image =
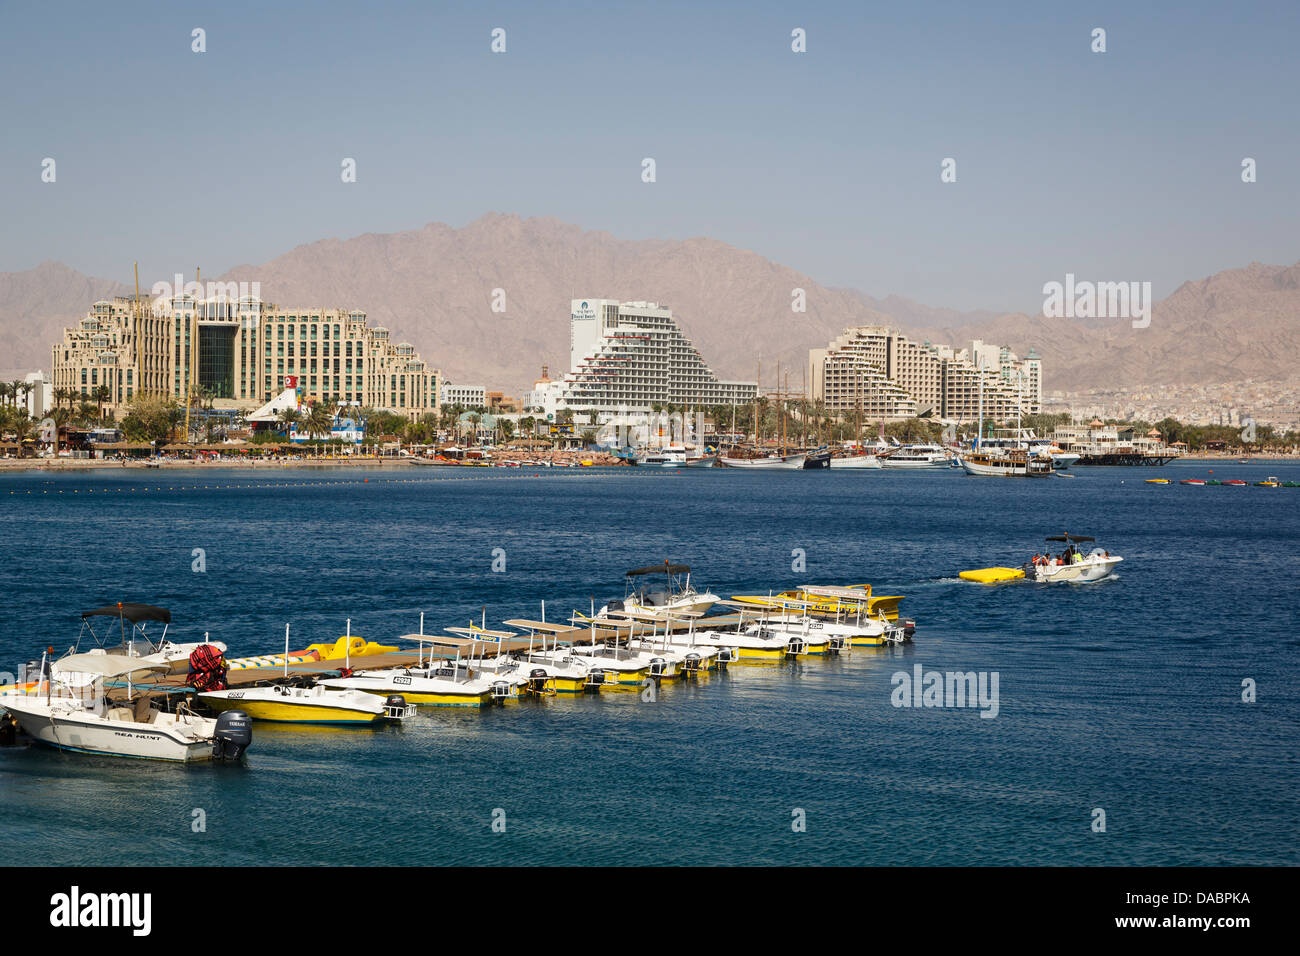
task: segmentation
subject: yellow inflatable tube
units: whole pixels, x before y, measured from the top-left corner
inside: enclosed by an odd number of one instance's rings
[[[990,567],[992,568],[979,569],[959,572],[959,576],[963,579],[983,584],[990,585],[1024,578],[1024,573],[1022,569],[1005,567]]]
[[[320,660],[340,660],[349,656],[356,657],[396,652],[399,647],[372,643],[359,636],[341,637],[332,644],[311,644],[306,649],[306,654],[314,651],[318,654]]]

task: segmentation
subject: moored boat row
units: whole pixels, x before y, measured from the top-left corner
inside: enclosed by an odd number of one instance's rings
[[[283,652],[249,659],[260,663],[232,669],[224,659],[224,645],[208,641],[193,646],[183,684],[170,661],[133,654],[134,638],[121,647],[104,646],[41,662],[0,695],[7,718],[32,741],[67,751],[188,763],[208,759],[237,760],[249,749],[252,721],[374,727],[409,720],[419,707],[485,707],[529,696],[548,697],[644,687],[702,676],[737,663],[768,663],[826,655],[910,640],[915,623],[898,617],[899,596],[875,597],[868,585],[816,586],[724,599],[690,585],[690,567],[667,562],[628,571],[625,597],[560,622],[548,621],[544,602],[540,619],[509,618],[502,628],[488,628],[487,620],[434,635],[420,631],[378,646],[349,635],[332,644],[312,645],[310,651],[291,652],[287,625]],[[123,603],[84,616],[115,614],[120,628],[171,619],[165,608]],[[343,660],[332,654],[341,645]]]

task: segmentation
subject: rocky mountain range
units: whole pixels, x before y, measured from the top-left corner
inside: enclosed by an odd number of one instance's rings
[[[554,375],[568,369],[568,305],[573,297],[655,301],[667,305],[711,365],[723,378],[754,379],[761,360],[763,383],[772,388],[778,361],[789,373],[789,387],[799,390],[809,348],[822,347],[849,325],[885,324],[934,342],[967,346],[973,338],[1009,345],[1022,355],[1032,346],[1043,358],[1046,389],[1124,388],[1133,384],[1215,383],[1293,377],[1300,352],[1300,266],[1249,265],[1185,283],[1154,307],[1149,328],[1134,329],[1129,319],[1075,319],[935,308],[896,296],[877,299],[854,290],[829,288],[788,267],[716,240],[625,240],[550,219],[489,214],[459,229],[435,222],[420,230],[315,241],[261,265],[237,266],[219,279],[261,283],[262,298],[288,306],[358,308],[391,330],[393,341],[407,340],[451,381],[514,390],[526,388],[546,364]],[[131,292],[126,284],[84,276],[62,263],[47,262],[26,272],[0,273],[0,379],[50,365],[50,347],[96,298]],[[796,288],[804,291],[806,312],[791,310]],[[494,297],[505,302],[505,312],[493,312]]]

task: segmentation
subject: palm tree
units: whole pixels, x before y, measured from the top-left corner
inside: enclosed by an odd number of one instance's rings
[[[277,422],[281,427],[286,438],[288,438],[291,428],[300,422],[301,416],[296,408],[290,407],[281,410],[277,416]]]
[[[99,385],[92,390],[91,397],[96,403],[97,407],[97,417],[101,422],[103,419],[103,404],[112,398],[112,390],[106,385]]]
[[[306,431],[308,439],[329,434],[333,423],[333,413],[322,403],[317,403],[310,406],[306,412],[299,419]]]

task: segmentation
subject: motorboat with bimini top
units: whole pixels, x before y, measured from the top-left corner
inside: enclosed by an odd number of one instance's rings
[[[1020,568],[996,567],[959,572],[960,578],[983,584],[994,584],[1023,579],[1040,583],[1087,583],[1108,577],[1123,559],[1100,548],[1094,548],[1086,555],[1078,548],[1078,544],[1095,543],[1095,537],[1067,534],[1047,536],[1046,542],[1065,544],[1065,548],[1057,554],[1037,554]]]
[[[1083,543],[1095,543],[1095,537],[1067,534],[1047,536],[1046,542],[1066,544],[1064,550],[1058,556],[1044,555],[1025,564],[1024,569],[1026,578],[1045,583],[1068,582],[1091,582],[1107,577],[1123,559],[1103,549],[1093,547],[1086,556],[1077,546]]]
[[[167,639],[167,630],[172,619],[169,609],[141,603],[119,602],[81,613],[82,627],[71,652],[79,653],[83,636],[88,634],[96,645],[85,653],[129,656],[146,662],[165,664],[171,673],[185,671],[191,654],[201,643],[213,644],[224,653],[226,645],[220,642],[205,642],[179,643]],[[149,622],[162,623],[162,634],[155,637],[146,631]],[[95,621],[102,618],[108,619],[108,627],[102,633],[95,630]],[[114,621],[120,626],[115,634],[110,626]],[[114,635],[120,640],[117,644],[111,643]]]
[[[235,710],[212,720],[194,713],[186,703],[178,703],[173,711],[163,710],[146,697],[135,694],[134,680],[168,674],[166,663],[141,661],[128,655],[87,653],[64,656],[58,668],[41,663],[41,679],[25,691],[13,690],[0,696],[0,707],[12,715],[22,732],[39,744],[74,753],[187,763],[213,759],[237,760],[247,750],[252,738],[248,716]],[[126,682],[124,691],[118,684]]]
[[[632,569],[626,572],[626,592],[623,600],[611,600],[600,609],[598,617],[613,611],[650,611],[655,612],[706,611],[719,600],[719,596],[709,592],[699,593],[691,585],[691,568],[684,564],[674,564],[667,560],[662,564]]]

